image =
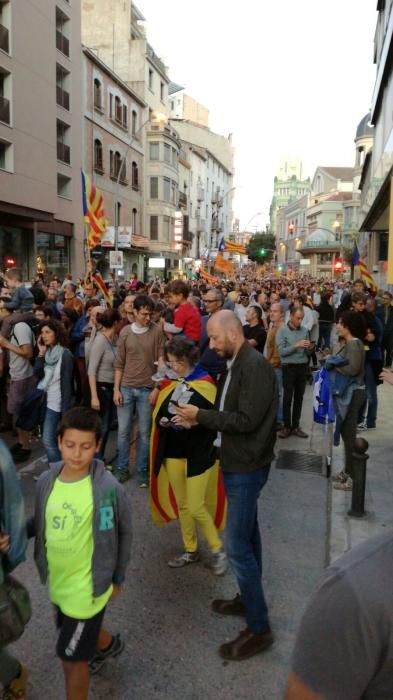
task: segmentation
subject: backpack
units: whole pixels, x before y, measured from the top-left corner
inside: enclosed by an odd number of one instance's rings
[[[26,320],[22,321],[17,321],[12,327],[10,339],[13,337],[17,345],[21,345],[20,344],[14,332],[14,328],[16,324],[21,322],[27,324],[30,328],[32,336],[31,345],[32,343],[33,351],[32,357],[28,359],[30,363],[33,367],[34,366],[36,358],[38,355],[39,349],[36,340],[36,334],[40,322],[33,315]]]

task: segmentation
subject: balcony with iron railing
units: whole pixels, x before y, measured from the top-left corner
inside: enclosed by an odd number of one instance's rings
[[[187,207],[187,195],[183,192],[179,191],[179,206]]]
[[[9,53],[9,29],[0,23],[0,49],[7,53]]]
[[[57,30],[56,31],[56,48],[69,58],[69,40],[61,31]]]
[[[6,123],[6,124],[10,124],[10,101],[6,98],[4,96],[0,96],[0,121]]]
[[[57,141],[57,159],[65,163],[70,164],[70,146],[67,145],[60,141]]]
[[[62,86],[57,85],[56,88],[56,101],[58,106],[60,106],[69,111],[70,107],[70,96],[68,92],[61,87]]]

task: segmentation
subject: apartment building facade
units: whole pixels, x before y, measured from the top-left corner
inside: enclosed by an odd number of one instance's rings
[[[141,277],[144,270],[144,256],[148,251],[148,241],[145,235],[144,220],[144,143],[142,132],[147,115],[147,104],[90,50],[83,47],[83,82],[84,90],[83,166],[86,173],[93,178],[104,199],[105,213],[108,223],[107,230],[100,245],[94,249],[93,254],[102,273],[109,271],[109,251],[117,248],[123,251],[124,265],[120,272],[128,277],[135,272]]]
[[[147,122],[141,136],[145,154],[144,187],[144,232],[148,239],[148,252],[145,258],[145,277],[152,277],[157,275],[171,277],[179,272],[184,242],[177,233],[175,238],[175,220],[179,218],[179,166],[180,142],[175,129],[168,122],[168,91],[169,79],[166,67],[147,40],[143,15],[131,0],[95,0],[95,3],[82,1],[82,35],[84,44],[92,50],[147,105]]]
[[[80,1],[55,0],[26,1],[18,3],[1,0],[0,5],[0,269],[14,266],[21,269],[25,278],[30,278],[37,270],[62,275],[71,270],[79,277],[84,271],[83,229],[81,203],[81,100]]]

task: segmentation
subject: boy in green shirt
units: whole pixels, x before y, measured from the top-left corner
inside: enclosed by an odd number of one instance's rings
[[[101,422],[97,413],[87,408],[77,407],[66,413],[59,424],[58,445],[63,459],[42,475],[37,483],[34,523],[35,535],[35,559],[42,583],[48,582],[50,600],[55,606],[59,635],[57,645],[57,654],[63,662],[67,700],[87,700],[90,674],[98,671],[108,658],[115,656],[123,650],[124,644],[118,635],[113,637],[102,626],[106,605],[120,593],[130,555],[131,541],[130,504],[123,488],[94,456],[98,448],[101,434]]]

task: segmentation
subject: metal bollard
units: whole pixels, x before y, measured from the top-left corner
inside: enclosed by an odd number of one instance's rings
[[[352,500],[351,509],[347,512],[350,517],[361,518],[367,515],[364,508],[365,502],[366,472],[367,462],[369,456],[366,452],[369,446],[368,442],[363,438],[358,437],[355,441],[354,448],[353,454],[352,452],[354,473],[353,481]]]

